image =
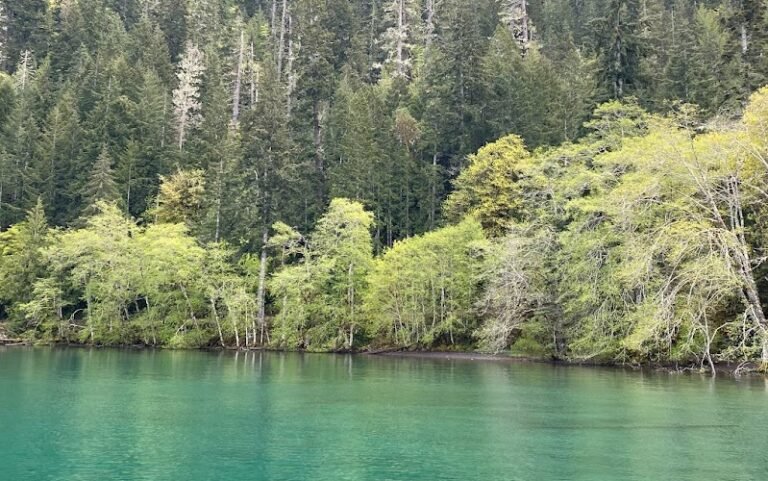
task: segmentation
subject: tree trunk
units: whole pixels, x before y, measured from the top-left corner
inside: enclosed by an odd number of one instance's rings
[[[747,31],[745,23],[742,23],[740,27],[741,46],[742,54],[742,55],[746,55],[748,50],[749,45],[748,44],[748,38]]]
[[[210,298],[211,308],[214,315],[214,320],[215,320],[219,336],[220,343],[222,347],[225,347],[221,325],[220,320],[216,306],[216,302],[215,298]]]
[[[86,292],[86,301],[87,309],[88,313],[87,320],[91,342],[93,345],[95,336],[94,333],[92,318],[92,299],[89,292]]]
[[[270,24],[271,26],[271,35],[273,39],[276,35],[277,30],[276,25],[277,1],[278,0],[272,0],[271,11],[271,20]]]
[[[316,101],[313,106],[313,139],[315,151],[315,158],[317,171],[322,175],[324,171],[324,156],[323,133],[323,126],[326,110],[326,105],[321,101]]]
[[[220,235],[221,217],[222,207],[224,165],[224,156],[220,154],[219,159],[217,186],[216,203],[215,232],[214,240],[217,244],[220,239]]]
[[[236,75],[233,92],[233,99],[232,122],[235,126],[239,119],[240,99],[242,76],[242,68],[244,53],[244,32],[241,30],[240,37],[240,41],[238,55],[238,60],[236,70]]]
[[[241,345],[240,341],[239,328],[237,321],[235,317],[232,317],[232,323],[233,329],[235,334],[236,346],[239,349]]]
[[[762,348],[761,363],[761,367],[764,371],[768,368],[768,333],[764,332],[762,336]]]
[[[186,289],[182,284],[178,284],[180,289],[181,290],[186,303],[189,310],[190,317],[193,321],[195,326],[199,331],[199,324],[197,319],[194,313],[194,310],[188,295]]]
[[[354,274],[354,266],[351,262],[348,269],[348,302],[350,310],[350,316],[349,339],[347,349],[352,349],[354,337],[355,319],[355,297]]]
[[[153,320],[152,321],[150,302],[148,296],[145,296],[145,302],[147,306],[147,314],[150,319],[151,333],[152,334],[153,346],[157,346],[157,342],[155,328]]]
[[[259,80],[259,72],[258,67],[255,61],[255,57],[254,46],[251,42],[249,51],[250,57],[249,66],[250,64],[250,108],[254,109],[258,102],[259,98],[258,86]]]
[[[278,80],[282,78],[283,59],[285,51],[286,18],[287,12],[287,0],[282,0],[281,24],[280,26],[279,41],[277,46],[278,50],[277,55],[277,72]]]
[[[257,329],[256,318],[255,316],[251,316],[251,327],[252,333],[251,346],[254,347],[256,346],[256,337]],[[245,307],[246,313],[246,318],[248,318],[248,310],[249,308],[247,302]]]
[[[269,238],[269,233],[268,228],[265,228],[262,239],[261,255],[260,260],[257,294],[258,317],[257,317],[261,332],[260,340],[260,344],[264,344],[264,336],[266,328],[265,311],[265,298],[267,262],[267,245]]]
[[[404,41],[406,25],[404,7],[405,0],[398,0],[398,36],[396,48],[396,72],[398,76],[405,76],[404,55]]]
[[[286,115],[289,120],[291,118],[292,108],[292,98],[296,82],[293,69],[294,55],[292,28],[292,15],[288,15],[288,26],[287,30],[288,34],[288,40],[287,53],[288,55],[286,69]]]
[[[425,9],[426,14],[425,25],[425,47],[430,47],[433,39],[435,28],[435,0],[426,0]]]

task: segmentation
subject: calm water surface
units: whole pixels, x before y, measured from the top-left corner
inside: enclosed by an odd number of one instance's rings
[[[0,480],[131,480],[230,481],[253,480],[519,480],[534,481],[557,480],[675,480],[768,480],[768,386],[763,379],[734,380],[543,365],[484,362],[265,353],[225,353],[13,348],[0,351]]]

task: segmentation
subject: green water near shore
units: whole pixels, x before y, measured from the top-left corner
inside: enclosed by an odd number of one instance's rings
[[[768,387],[764,378],[727,379],[547,365],[500,362],[285,353],[241,353],[9,348],[0,350],[0,480],[207,480],[611,480],[764,480],[768,472]]]

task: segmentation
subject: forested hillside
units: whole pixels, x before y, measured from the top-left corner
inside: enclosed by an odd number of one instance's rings
[[[0,0],[0,316],[11,330],[30,338],[114,344],[264,346],[322,350],[378,346],[478,348],[574,359],[695,362],[768,358],[768,326],[763,313],[764,269],[767,92],[750,96],[768,81],[768,2],[761,0],[219,0]]]

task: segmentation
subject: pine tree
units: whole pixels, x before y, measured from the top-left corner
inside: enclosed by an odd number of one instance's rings
[[[141,17],[137,25],[130,31],[129,35],[127,52],[130,63],[143,70],[155,72],[162,80],[164,84],[171,84],[174,76],[170,53],[163,32],[158,25],[153,23],[147,14],[142,13]]]
[[[729,56],[738,64],[741,83],[740,101],[745,102],[751,92],[768,82],[768,59],[766,59],[765,52],[768,47],[768,6],[764,0],[729,0],[726,5],[724,23],[731,35],[731,40],[729,44]]]
[[[78,92],[78,97],[86,103],[81,108],[83,139],[82,148],[83,154],[77,167],[83,171],[90,169],[92,161],[99,156],[104,146],[108,148],[110,156],[116,158],[125,148],[133,133],[135,127],[131,121],[132,113],[135,108],[136,94],[135,89],[140,82],[139,72],[131,68],[123,52],[118,52],[112,57],[106,56],[107,52],[99,52],[94,61],[87,66],[87,82],[80,86],[87,92]],[[81,178],[79,186],[84,185]]]
[[[204,119],[193,147],[199,167],[205,171],[207,189],[206,214],[204,230],[204,238],[217,242],[223,239],[229,239],[237,216],[233,211],[237,208],[235,200],[237,196],[234,187],[236,183],[236,167],[240,164],[242,155],[241,142],[238,126],[233,115],[235,101],[232,88],[228,81],[228,77],[223,71],[226,67],[223,59],[211,51],[206,54],[208,65],[206,72],[205,88],[202,94]],[[240,63],[239,50],[237,56],[233,63]]]
[[[482,77],[481,60],[487,51],[489,42],[498,24],[496,0],[483,0],[478,2],[445,2],[441,4],[438,13],[437,35],[435,41],[425,55],[421,78],[417,82],[416,106],[412,109],[416,118],[425,124],[425,131],[428,142],[433,144],[429,157],[448,171],[455,172],[461,165],[465,156],[482,145],[486,138],[482,126]]]

